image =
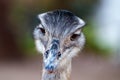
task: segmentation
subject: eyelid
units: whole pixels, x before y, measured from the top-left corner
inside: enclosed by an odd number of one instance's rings
[[[45,28],[41,25],[43,24],[39,24],[36,28],[39,29],[43,29]]]
[[[39,24],[38,27],[43,28],[43,25],[41,24]]]
[[[45,29],[41,26],[43,25],[39,24],[36,29],[40,30],[45,36]]]
[[[81,34],[81,29],[77,30],[73,33],[76,34]]]

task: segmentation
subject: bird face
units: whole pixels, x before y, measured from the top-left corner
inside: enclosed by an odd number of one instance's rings
[[[34,32],[34,36],[37,50],[43,54],[43,58],[44,66],[45,70],[51,73],[57,70],[63,66],[77,54],[82,48],[85,42],[85,40],[84,36],[82,32],[82,26],[85,24],[83,20],[72,14],[71,12],[63,10],[57,10],[55,11],[49,12],[38,15],[38,19],[39,18],[41,23],[35,28]]]

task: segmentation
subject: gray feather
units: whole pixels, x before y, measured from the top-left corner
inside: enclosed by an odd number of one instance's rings
[[[64,37],[73,32],[79,28],[80,28],[85,25],[84,21],[78,17],[74,15],[74,14],[69,11],[65,10],[54,10],[56,11],[45,12],[47,13],[39,14],[38,16],[41,22],[41,23],[45,29],[49,31],[50,32],[52,36],[60,37]]]

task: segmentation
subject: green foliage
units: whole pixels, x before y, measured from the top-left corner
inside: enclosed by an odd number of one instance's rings
[[[22,36],[22,40],[18,40],[18,43],[20,47],[25,53],[25,55],[35,55],[37,52],[35,48],[34,40],[32,38],[29,34],[26,34]]]
[[[86,25],[83,31],[86,37],[86,46],[85,44],[86,48],[88,48],[97,53],[98,54],[105,55],[109,55],[110,51],[111,53],[111,48],[107,47],[103,48],[101,46],[100,47],[96,41],[96,36],[95,38],[96,35],[95,30],[95,26],[94,26],[90,23],[91,24],[88,23],[87,27]],[[101,43],[102,45],[102,42]]]

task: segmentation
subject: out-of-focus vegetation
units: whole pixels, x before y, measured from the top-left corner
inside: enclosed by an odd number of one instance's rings
[[[106,56],[104,55],[108,56],[111,52],[112,50],[109,46],[107,47],[103,47],[105,48],[100,47],[96,41],[96,37],[95,30],[96,29],[94,25],[91,24],[93,23],[88,23],[85,27],[83,31],[86,37],[86,41],[85,50],[88,50],[89,52],[89,50],[94,52],[96,54],[103,55]],[[101,43],[102,45],[102,42]]]

